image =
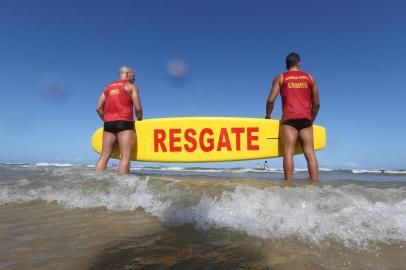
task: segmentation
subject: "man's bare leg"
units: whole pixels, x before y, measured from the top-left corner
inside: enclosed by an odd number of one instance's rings
[[[318,164],[314,150],[313,129],[313,127],[309,127],[303,129],[299,131],[299,136],[301,141],[302,147],[305,157],[307,161],[310,178],[312,183],[317,183],[318,179]]]
[[[119,162],[118,172],[122,174],[128,174],[130,169],[131,157],[131,152],[135,144],[135,132],[132,130],[126,130],[118,133],[118,138],[121,156],[120,163]]]
[[[97,162],[96,163],[96,172],[98,172],[106,170],[107,164],[108,161],[111,155],[113,150],[114,144],[115,143],[117,138],[115,134],[108,132],[103,132],[103,139],[102,152]]]
[[[282,125],[280,126],[281,130],[281,138],[283,153],[283,161],[284,173],[286,182],[291,183],[292,183],[293,179],[294,164],[293,159],[294,152],[295,148],[295,146],[298,136],[298,131],[294,128],[288,125]]]

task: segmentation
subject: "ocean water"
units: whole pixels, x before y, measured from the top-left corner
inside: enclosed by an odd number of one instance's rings
[[[296,170],[295,175],[295,184],[288,186],[282,182],[283,172],[280,168],[268,171],[244,168],[218,169],[167,167],[133,167],[129,176],[117,175],[113,169],[97,175],[92,166],[42,163],[36,164],[0,164],[0,269],[406,269],[406,170],[343,170],[321,169],[319,185],[308,185],[306,170]]]

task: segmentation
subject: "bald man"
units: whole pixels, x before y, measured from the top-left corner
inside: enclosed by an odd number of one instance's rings
[[[121,157],[117,172],[124,174],[129,174],[131,159],[130,160],[131,152],[135,144],[134,119],[134,115],[133,106],[135,109],[137,120],[141,121],[143,113],[138,88],[134,83],[135,77],[133,70],[128,67],[121,67],[119,71],[119,80],[113,82],[106,87],[98,99],[96,111],[104,123],[103,139],[102,152],[96,164],[96,171],[98,172],[106,170],[107,163],[112,154],[115,142],[118,141]]]

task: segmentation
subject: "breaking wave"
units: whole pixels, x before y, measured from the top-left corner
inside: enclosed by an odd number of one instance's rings
[[[91,208],[102,207],[114,211],[131,211],[139,208],[168,224],[180,224],[191,223],[205,230],[212,228],[227,228],[263,238],[274,239],[292,237],[320,244],[325,240],[332,239],[343,242],[347,246],[365,247],[374,242],[406,242],[406,187],[375,187],[359,184],[352,184],[316,186],[297,186],[289,187],[272,184],[260,187],[236,181],[214,180],[210,183],[202,182],[193,179],[161,177],[120,176],[110,172],[98,174],[84,167],[56,167],[49,171],[35,171],[30,175],[21,176],[17,174],[14,178],[0,179],[0,204],[17,203],[25,203],[37,200],[56,204],[66,208]]]

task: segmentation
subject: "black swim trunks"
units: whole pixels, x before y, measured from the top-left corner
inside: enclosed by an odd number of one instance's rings
[[[129,130],[134,130],[134,121],[110,121],[104,123],[104,131],[112,133],[118,133],[122,131]]]
[[[306,128],[311,127],[313,124],[311,120],[306,118],[302,118],[304,119],[294,119],[282,121],[282,125],[288,125],[293,127],[299,131],[300,130]]]

